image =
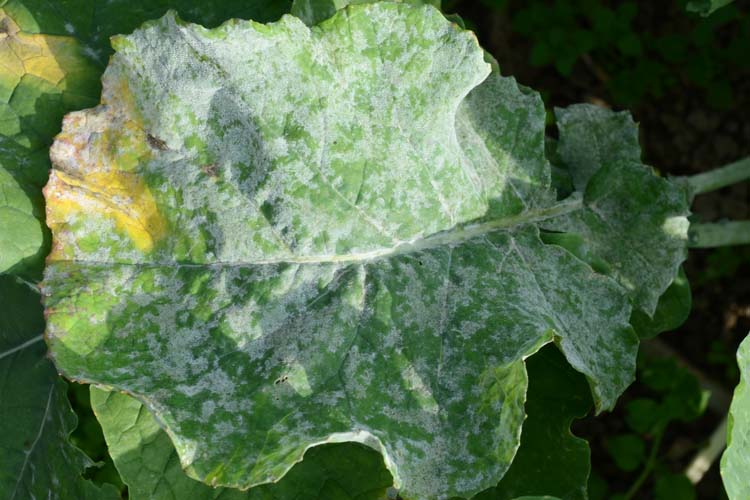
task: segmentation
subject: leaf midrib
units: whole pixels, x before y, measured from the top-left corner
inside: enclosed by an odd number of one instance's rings
[[[566,199],[547,207],[531,210],[518,214],[477,223],[473,222],[457,225],[450,229],[435,233],[426,237],[402,242],[392,247],[378,249],[366,252],[331,255],[288,256],[269,259],[259,259],[251,262],[223,261],[200,263],[186,263],[170,261],[160,262],[129,262],[68,259],[50,260],[48,264],[61,263],[71,263],[83,265],[103,266],[110,265],[149,267],[206,268],[215,267],[247,267],[261,265],[294,264],[344,264],[366,262],[424,251],[444,246],[455,246],[472,239],[493,232],[512,228],[521,225],[535,223],[577,211],[583,206],[582,197],[577,192]]]

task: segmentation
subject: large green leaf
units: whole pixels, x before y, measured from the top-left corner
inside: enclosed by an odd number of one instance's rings
[[[170,9],[175,9],[186,19],[211,27],[216,26],[230,18],[254,19],[263,22],[276,20],[290,9],[292,0],[226,0],[218,1],[186,0],[110,0],[103,2],[96,0],[66,0],[55,2],[47,0],[0,0],[0,5],[27,36],[43,35],[50,40],[52,36],[66,44],[74,38],[85,50],[85,58],[103,69],[112,53],[110,36],[130,32],[146,21],[160,17]],[[68,71],[67,64],[62,66],[64,71]]]
[[[586,499],[588,478],[590,470],[590,455],[588,442],[571,434],[570,425],[573,419],[583,417],[591,408],[591,400],[585,379],[569,367],[563,357],[549,345],[530,358],[527,364],[529,375],[528,399],[526,405],[527,418],[524,423],[520,447],[512,465],[498,486],[478,495],[475,500],[508,500],[527,495],[551,495],[568,500]]]
[[[188,477],[182,469],[173,445],[168,436],[149,412],[139,401],[125,394],[92,388],[91,393],[92,406],[103,429],[110,453],[128,489],[130,500],[168,498],[198,500],[207,499],[286,500],[290,499],[309,500],[315,499],[326,500],[383,500],[392,481],[378,452],[358,444],[339,444],[316,447],[306,451],[304,460],[295,466],[278,482],[252,489],[246,492],[231,489],[213,488]]]
[[[726,491],[731,500],[740,500],[750,497],[750,454],[750,382],[750,335],[748,335],[738,349],[737,358],[741,376],[740,382],[735,390],[729,413],[729,428],[727,442],[728,446],[721,459],[721,473]]]
[[[38,294],[26,285],[9,276],[0,276],[0,304],[13,314],[0,313],[0,432],[3,437],[0,458],[0,495],[4,499],[48,498],[55,499],[118,499],[119,495],[113,487],[99,488],[81,478],[83,469],[92,465],[91,461],[79,450],[69,443],[68,436],[77,423],[67,399],[66,386],[46,357],[46,346],[42,339],[44,320]]]
[[[509,467],[519,443],[526,389],[525,358],[554,339],[572,366],[587,377],[598,410],[610,408],[633,377],[637,338],[629,325],[631,292],[561,247],[541,242],[538,224],[553,229],[565,214],[586,210],[579,196],[557,202],[544,153],[544,109],[538,95],[492,73],[475,39],[428,6],[384,3],[352,6],[312,29],[290,15],[271,25],[236,21],[210,31],[168,16],[114,42],[117,50],[104,77],[103,106],[69,116],[52,152],[55,165],[47,190],[48,220],[56,241],[45,278],[48,333],[56,363],[68,376],[128,391],[144,403],[167,429],[189,475],[212,484],[245,487],[277,480],[313,445],[342,441],[361,442],[381,452],[404,498],[429,499],[472,495],[497,483]],[[665,196],[631,203],[646,216],[637,229],[623,224],[621,239],[650,228],[681,258],[685,235],[664,230]],[[672,189],[659,181],[653,189]]]

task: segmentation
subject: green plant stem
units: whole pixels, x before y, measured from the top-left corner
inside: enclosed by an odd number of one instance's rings
[[[711,171],[691,176],[685,178],[688,184],[690,190],[691,196],[716,190],[726,186],[734,184],[750,178],[750,156]]]
[[[697,484],[702,478],[726,447],[727,443],[727,433],[728,421],[726,415],[713,432],[708,442],[695,456],[689,465],[685,470],[685,474],[692,484]]]
[[[728,222],[707,223],[691,224],[688,238],[690,248],[709,248],[736,245],[750,244],[750,221],[726,221]]]
[[[14,353],[22,350],[38,342],[44,341],[44,335],[39,335],[32,338],[12,348],[0,353],[0,359],[7,357]]]
[[[640,489],[651,474],[655,466],[658,452],[664,433],[664,429],[662,428],[655,432],[648,458],[640,474],[623,497],[623,500],[631,500]]]
[[[33,291],[38,294],[42,293],[41,292],[39,286],[40,285],[38,285],[19,276],[15,276],[15,280],[19,283],[28,287]]]

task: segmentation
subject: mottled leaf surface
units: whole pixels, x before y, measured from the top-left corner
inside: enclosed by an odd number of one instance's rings
[[[563,357],[552,346],[547,346],[528,360],[529,386],[526,407],[527,418],[524,424],[521,439],[521,445],[510,468],[498,486],[479,494],[475,500],[509,500],[523,496],[550,495],[568,500],[586,499],[588,478],[591,465],[589,447],[586,441],[573,435],[569,429],[573,419],[585,416],[592,406],[590,394],[585,379],[578,373],[571,369]]]
[[[589,104],[575,104],[565,108],[555,108],[556,123],[560,134],[556,152],[560,162],[568,166],[575,187],[582,191],[586,188],[590,178],[601,168],[608,163],[621,161],[631,163],[640,163],[641,151],[638,139],[638,129],[629,112],[614,112],[605,108]]]
[[[379,451],[404,498],[468,497],[498,483],[519,447],[527,380],[524,359],[554,340],[570,364],[586,376],[598,410],[610,408],[633,377],[637,339],[629,323],[631,290],[597,271],[562,246],[543,243],[538,229],[564,230],[568,215],[586,210],[578,196],[556,202],[544,153],[544,109],[538,95],[492,72],[474,38],[429,6],[381,3],[348,7],[313,29],[291,15],[269,26],[236,20],[209,31],[170,15],[114,42],[117,50],[105,74],[101,107],[69,115],[51,153],[55,166],[47,188],[48,222],[56,239],[43,284],[50,342],[56,364],[70,377],[124,390],[138,397],[168,431],[189,476],[219,485],[247,487],[280,479],[312,446],[339,441],[358,441]],[[668,247],[684,251],[683,236],[665,230],[658,213],[647,218]],[[606,235],[624,238],[644,228],[625,224]],[[589,199],[610,202],[606,194],[595,190]],[[631,203],[646,214],[643,197]],[[611,184],[613,190],[629,187],[624,181]]]
[[[721,473],[725,489],[730,500],[740,500],[750,496],[750,483],[748,479],[750,475],[750,382],[750,335],[748,335],[738,349],[737,358],[741,376],[740,382],[735,390],[729,413],[729,427],[727,443],[727,447],[721,459]]]
[[[41,222],[29,220],[29,214],[38,220],[43,220],[40,189],[46,181],[49,167],[48,149],[66,112],[95,105],[101,90],[100,78],[111,52],[109,37],[119,33],[129,33],[145,21],[161,16],[170,8],[177,8],[185,18],[199,20],[202,24],[215,25],[231,17],[251,18],[263,21],[275,19],[288,10],[291,2],[286,0],[237,0],[208,3],[191,0],[112,0],[105,2],[94,0],[69,0],[62,2],[51,2],[47,0],[0,0],[0,169],[4,170],[1,180],[3,192],[9,189],[5,172],[22,186],[27,195],[23,201],[16,201],[14,206],[6,205],[0,197],[0,219],[3,223],[4,234],[0,236],[0,271],[24,275],[36,281],[41,276],[44,255],[49,251],[49,238]],[[24,209],[12,211],[20,205],[34,205],[34,213]]]
[[[359,444],[350,443],[319,446],[306,451],[303,461],[292,468],[279,482],[261,486],[245,492],[232,489],[214,488],[188,477],[182,469],[176,452],[168,436],[147,409],[137,400],[125,394],[91,388],[92,406],[105,434],[110,453],[123,479],[128,485],[129,499],[145,499],[188,498],[192,500],[214,499],[227,500],[287,500],[291,499],[308,500],[381,500],[387,498],[387,490],[393,481],[377,452]]]
[[[681,264],[687,256],[687,237],[689,206],[687,193],[680,183],[656,176],[651,168],[641,163],[636,126],[628,113],[617,113],[591,105],[582,104],[556,110],[560,134],[555,156],[570,174],[576,187],[584,190],[584,209],[544,227],[576,234],[581,238],[579,252],[585,253],[590,261],[596,261],[598,271],[614,277],[628,292],[634,307],[649,318],[654,316],[660,297],[676,279]]]
[[[3,436],[0,448],[0,496],[4,499],[115,499],[120,497],[112,486],[101,489],[81,478],[83,469],[92,465],[91,461],[68,441],[68,435],[75,428],[76,418],[67,399],[66,386],[46,356],[46,346],[41,336],[45,325],[38,293],[8,275],[0,277],[0,306],[14,314],[0,314],[0,432]]]

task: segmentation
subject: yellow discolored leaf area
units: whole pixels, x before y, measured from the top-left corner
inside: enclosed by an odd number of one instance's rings
[[[80,220],[93,217],[106,219],[112,222],[119,233],[128,238],[136,249],[145,253],[151,251],[167,230],[166,223],[145,181],[138,171],[138,166],[152,158],[153,141],[144,129],[142,120],[134,104],[132,94],[125,79],[118,79],[116,84],[105,89],[101,105],[93,110],[71,113],[65,117],[62,133],[58,135],[50,153],[56,168],[52,170],[45,192],[47,203],[47,224],[57,237],[49,260],[62,259],[61,249],[67,247],[66,228]]]
[[[23,33],[13,19],[6,14],[4,10],[0,8],[0,66],[3,70],[1,75],[3,87],[14,88],[25,74],[33,75],[43,79],[54,85],[58,85],[62,81],[66,73],[62,66],[77,65],[77,43],[71,38],[65,37]]]
[[[2,135],[10,136],[28,131],[21,121],[21,117],[41,111],[33,103],[38,95],[63,94],[63,100],[71,101],[71,105],[81,99],[86,99],[95,89],[91,88],[98,72],[93,63],[86,58],[78,41],[72,37],[29,33],[23,32],[15,21],[0,7],[0,102],[8,103],[17,119],[2,124]],[[19,86],[27,85],[36,90],[18,93]],[[49,113],[53,111],[47,105],[44,112]]]

